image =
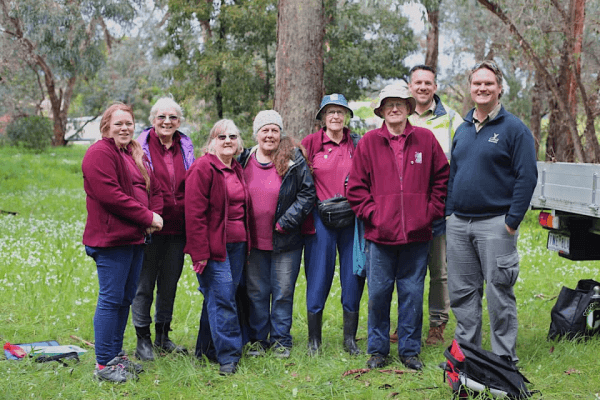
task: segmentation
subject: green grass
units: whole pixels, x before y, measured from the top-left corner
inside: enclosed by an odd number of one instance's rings
[[[450,399],[451,393],[436,365],[443,360],[444,347],[423,347],[422,357],[426,366],[423,372],[399,374],[371,371],[357,378],[341,376],[345,371],[365,367],[366,355],[351,357],[342,350],[342,316],[339,282],[337,276],[324,314],[323,351],[319,357],[309,358],[305,351],[307,342],[304,275],[300,273],[295,298],[293,333],[295,344],[290,360],[280,360],[269,355],[259,359],[242,358],[239,373],[230,377],[219,377],[217,365],[196,361],[192,356],[167,355],[147,364],[139,381],[119,385],[96,382],[92,377],[94,366],[93,349],[82,356],[80,363],[64,367],[56,363],[38,364],[29,359],[17,362],[0,359],[0,399],[193,399],[197,398],[250,399]],[[86,214],[80,167],[85,148],[55,148],[44,154],[16,153],[14,149],[0,147],[0,210],[19,212],[17,216],[0,213],[0,342],[18,343],[56,339],[62,344],[81,344],[69,338],[72,334],[93,342],[93,320],[98,286],[94,263],[85,253],[81,240]],[[520,324],[518,350],[522,372],[533,383],[532,388],[541,391],[544,399],[600,399],[599,361],[600,340],[596,339],[583,343],[546,341],[551,309],[562,285],[573,287],[582,278],[600,278],[599,262],[573,262],[561,258],[545,249],[546,233],[537,226],[535,213],[529,213],[522,228],[519,246],[521,257],[521,272],[516,288]],[[190,262],[187,258],[186,265],[180,281],[171,336],[179,344],[194,349],[202,300]],[[358,335],[360,348],[366,349],[367,295],[364,291]],[[131,354],[135,347],[135,333],[130,323],[125,336],[125,347]],[[484,347],[489,349],[489,325],[484,322]],[[388,368],[403,370],[396,356]],[[446,337],[451,337],[455,324],[452,317]]]

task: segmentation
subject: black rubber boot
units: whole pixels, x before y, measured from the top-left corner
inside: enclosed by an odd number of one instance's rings
[[[356,334],[358,326],[359,312],[351,312],[343,311],[343,323],[344,345],[344,349],[351,355],[357,355],[361,353],[361,351],[358,347],[356,343]]]
[[[154,361],[154,357],[150,329],[149,325],[144,327],[135,327],[136,331],[137,341],[137,345],[134,356],[138,359],[144,361]]]
[[[307,312],[308,334],[308,353],[310,356],[314,356],[318,354],[321,345],[322,323],[322,312],[315,313]]]
[[[154,346],[159,349],[169,353],[173,352],[187,354],[187,350],[183,347],[179,346],[172,342],[169,338],[168,332],[170,331],[170,323],[155,323],[156,336]]]

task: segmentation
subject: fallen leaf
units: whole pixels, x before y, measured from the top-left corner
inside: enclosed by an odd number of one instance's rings
[[[566,369],[565,374],[569,375],[574,374],[581,374],[581,372],[579,370],[573,369],[572,368],[567,370]]]
[[[551,346],[550,350],[549,351],[550,355],[551,354],[553,353],[555,348],[553,347],[555,346]]]
[[[290,374],[292,375],[291,376],[295,378],[299,376],[298,375],[296,372],[294,372]]]
[[[399,392],[393,392],[389,394],[388,397],[389,398],[393,398],[399,395]]]
[[[370,369],[366,368],[362,368],[364,369],[357,369],[349,370],[343,373],[341,377],[345,377],[349,375],[354,375],[354,377],[355,379],[366,373],[370,371]]]
[[[384,385],[379,386],[379,389],[391,389],[392,387],[392,386],[388,384],[384,384]]]

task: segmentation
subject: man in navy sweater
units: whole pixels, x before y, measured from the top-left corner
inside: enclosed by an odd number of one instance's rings
[[[513,287],[519,274],[519,260],[517,245],[519,226],[528,208],[537,180],[536,156],[533,137],[529,129],[517,117],[505,110],[499,101],[503,91],[503,74],[493,61],[483,61],[475,66],[469,76],[471,96],[476,105],[467,115],[455,134],[451,150],[451,165],[446,206],[447,230],[448,285],[451,307],[457,321],[455,340],[481,346],[482,336],[482,301],[484,282],[489,314],[492,351],[500,356],[508,356],[515,364],[518,360],[516,353],[516,341],[518,328],[516,302]]]

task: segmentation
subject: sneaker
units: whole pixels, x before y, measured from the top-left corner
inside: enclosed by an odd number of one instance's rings
[[[400,359],[404,366],[405,366],[410,369],[414,370],[419,371],[423,369],[423,365],[421,361],[418,356],[410,356],[406,357],[400,356]]]
[[[259,342],[256,342],[249,345],[248,344],[248,349],[246,353],[247,356],[252,357],[260,357],[264,356],[266,352],[264,348]]]
[[[231,375],[236,373],[237,369],[237,362],[234,362],[226,364],[220,365],[219,374],[223,376]]]
[[[142,372],[143,372],[143,366],[130,360],[123,351],[121,352],[120,352],[116,358],[120,359],[119,360],[118,362],[123,365],[125,369],[131,373],[138,374]]]
[[[273,353],[275,357],[283,359],[286,359],[290,357],[291,353],[289,348],[281,346],[279,346],[272,349]]]
[[[382,355],[372,355],[367,362],[367,367],[370,369],[382,368],[386,363],[386,357]]]
[[[444,338],[443,334],[445,329],[446,324],[444,323],[440,325],[435,327],[430,327],[428,334],[428,336],[425,342],[428,345],[434,345],[443,344],[444,342]]]
[[[108,363],[102,370],[97,365],[94,374],[95,379],[119,383],[123,383],[129,380],[136,380],[138,379],[137,375],[131,373],[126,370],[122,364],[117,363],[115,358]]]

